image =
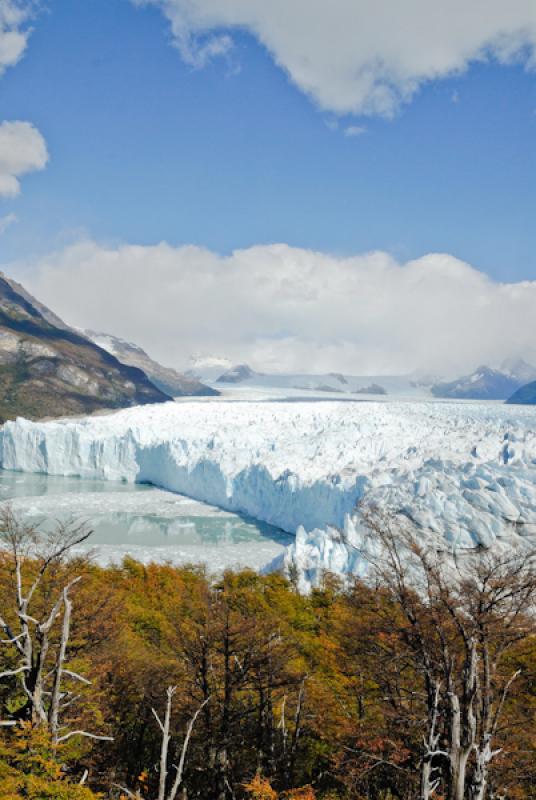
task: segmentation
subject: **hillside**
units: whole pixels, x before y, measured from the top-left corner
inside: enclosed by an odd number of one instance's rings
[[[196,377],[182,374],[172,368],[163,366],[154,360],[139,346],[115,336],[90,330],[85,330],[84,334],[96,344],[116,357],[123,363],[141,369],[156,387],[165,393],[173,397],[186,396],[216,396],[220,393],[200,382]]]
[[[121,364],[116,358],[69,328],[17,284],[0,274],[0,422],[20,416],[32,419],[89,413],[99,409],[118,408],[142,404],[164,402],[171,398],[152,384],[141,370]]]
[[[507,401],[508,404],[536,405],[536,381],[534,381],[518,389]]]

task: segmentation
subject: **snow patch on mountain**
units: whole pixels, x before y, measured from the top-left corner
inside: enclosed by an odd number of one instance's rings
[[[120,362],[141,369],[155,386],[170,397],[195,396],[217,396],[218,392],[205,385],[195,378],[178,372],[173,368],[164,366],[157,362],[138,345],[115,336],[90,330],[84,330],[83,335],[103,349],[115,356]]]

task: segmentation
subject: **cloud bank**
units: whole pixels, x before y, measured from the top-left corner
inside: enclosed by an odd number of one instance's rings
[[[401,265],[383,251],[345,258],[282,245],[256,246],[224,257],[195,246],[173,247],[165,243],[147,247],[127,245],[111,249],[86,240],[33,264],[5,265],[3,270],[24,282],[33,293],[71,324],[112,333],[139,343],[166,364],[185,368],[192,353],[220,355],[265,371],[312,372],[341,371],[356,374],[395,374],[422,368],[450,374],[472,369],[480,363],[498,364],[505,358],[523,356],[536,362],[536,282],[500,284],[451,255],[431,254]]]
[[[31,123],[18,121],[10,122],[0,123],[0,197],[12,197],[20,194],[20,185],[19,178],[29,172],[43,169],[46,165],[49,157],[45,140],[36,128]]]
[[[235,29],[246,30],[265,46],[277,64],[286,71],[293,83],[312,98],[323,109],[335,112],[391,116],[403,102],[407,102],[424,82],[447,77],[465,70],[472,61],[494,59],[502,63],[521,61],[531,68],[536,64],[536,2],[530,0],[409,0],[279,0],[131,0],[136,5],[158,6],[170,22],[175,43],[185,61],[197,67],[202,66],[212,57],[228,53],[232,45],[231,32]]]

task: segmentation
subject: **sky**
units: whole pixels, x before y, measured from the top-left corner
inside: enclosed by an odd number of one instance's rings
[[[536,3],[532,0],[406,0],[270,0],[0,0],[0,265],[72,324],[99,329],[137,341],[172,366],[185,366],[191,353],[210,353],[272,369],[373,373],[434,369],[452,374],[509,357],[536,358],[536,287]]]

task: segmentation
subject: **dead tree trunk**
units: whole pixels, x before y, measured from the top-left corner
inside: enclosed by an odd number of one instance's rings
[[[430,800],[439,783],[439,779],[434,779],[433,775],[434,767],[434,760],[439,757],[445,756],[446,752],[438,749],[440,737],[439,722],[440,683],[438,680],[430,687],[428,695],[429,710],[428,731],[424,738],[424,753],[421,765],[420,790],[420,800]]]
[[[56,600],[40,619],[35,618],[32,604],[49,574],[64,562],[74,547],[88,539],[92,532],[84,526],[73,522],[58,525],[52,533],[42,534],[35,528],[19,521],[8,508],[0,512],[0,543],[7,552],[6,568],[10,571],[13,582],[13,605],[0,618],[0,627],[9,637],[1,642],[11,649],[11,653],[18,661],[18,667],[0,673],[0,679],[17,678],[26,697],[26,705],[8,722],[26,719],[35,727],[45,726],[49,729],[54,743],[58,744],[74,736],[83,736],[95,739],[110,739],[82,730],[61,732],[60,718],[62,709],[74,703],[76,695],[64,686],[65,678],[78,683],[89,684],[87,679],[66,668],[72,608],[70,591],[81,580],[80,576],[70,579],[57,593]],[[52,638],[53,630],[61,618],[62,622],[59,644]],[[14,622],[8,622],[8,614]]]
[[[169,755],[169,746],[172,739],[171,732],[171,722],[173,698],[177,690],[177,686],[169,686],[166,691],[166,704],[163,721],[159,716],[155,709],[151,709],[162,734],[160,751],[158,781],[158,791],[157,800],[176,800],[179,790],[183,784],[184,772],[189,745],[195,724],[199,716],[209,701],[210,697],[204,700],[199,706],[189,721],[183,741],[178,765],[174,765],[175,775],[168,792],[166,792],[169,783],[170,771],[168,753]],[[127,788],[118,786],[128,797],[134,800],[144,800],[139,792],[134,792]],[[186,790],[183,786],[183,798],[186,798]]]

